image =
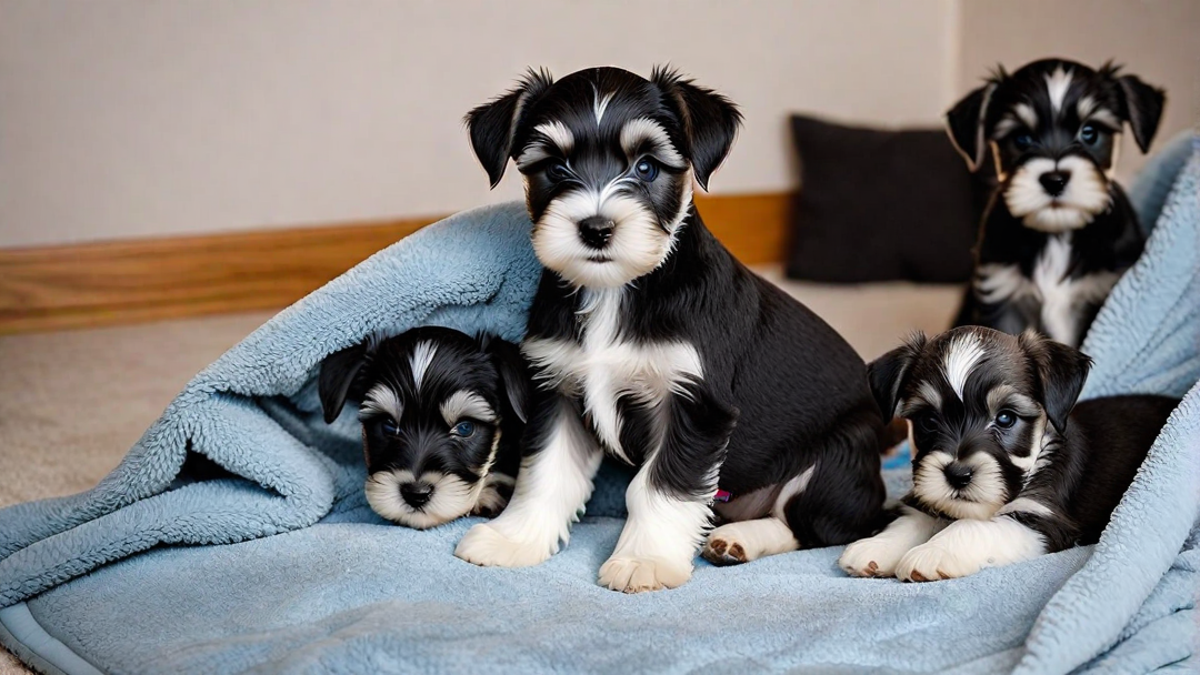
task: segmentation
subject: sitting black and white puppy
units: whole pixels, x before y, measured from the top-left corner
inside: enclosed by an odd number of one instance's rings
[[[919,334],[869,365],[872,388],[883,410],[911,421],[910,441],[914,458],[913,487],[899,508],[901,514],[882,533],[847,546],[838,564],[854,576],[896,577],[909,582],[968,576],[986,567],[1012,564],[1047,553],[1096,542],[1163,425],[1180,400],[1157,396],[1118,396],[1075,403],[1090,369],[1090,358],[1073,348],[1050,340],[1031,330],[1016,336],[981,327],[960,327],[930,339]]]
[[[999,181],[984,216],[976,249],[974,277],[955,325],[983,325],[1014,334],[1031,327],[1069,346],[1079,346],[1111,288],[1142,252],[1145,238],[1129,200],[1113,178],[1120,133],[1127,122],[1141,151],[1146,152],[1156,132],[1165,101],[1164,92],[1107,64],[1097,71],[1078,63],[1050,58],[1032,63],[1009,75],[1001,69],[987,83],[964,98],[947,115],[950,137],[974,171],[978,169],[990,145]]]
[[[493,515],[503,509],[511,494],[520,460],[519,441],[525,425],[529,383],[527,369],[516,345],[483,335],[475,339],[455,330],[439,327],[420,327],[388,339],[367,341],[329,356],[321,365],[318,390],[327,424],[338,418],[347,398],[361,403],[359,411],[368,476],[364,489],[371,508],[383,518],[417,529],[430,528],[468,514]]]
[[[479,565],[524,566],[541,563],[558,551],[593,490],[593,477],[605,454],[639,468],[626,493],[628,519],[612,554],[600,569],[599,583],[617,591],[635,592],[680,586],[691,577],[695,556],[710,529],[714,498],[728,523],[709,534],[704,554],[713,561],[734,563],[801,548],[845,543],[869,533],[881,514],[880,439],[883,422],[870,394],[863,361],[833,329],[789,296],[747,270],[709,233],[692,203],[693,179],[704,188],[733,143],[741,115],[726,98],[660,68],[648,80],[619,68],[593,68],[553,81],[547,73],[531,72],[513,91],[472,111],[467,117],[473,148],[495,185],[511,156],[524,176],[534,249],[545,269],[530,312],[523,348],[537,382],[517,485],[510,506],[495,520],[475,526],[459,543],[455,555]]]

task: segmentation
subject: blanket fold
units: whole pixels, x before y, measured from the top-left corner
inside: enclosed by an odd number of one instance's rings
[[[1083,396],[1157,392],[1183,397],[1099,543],[953,581],[921,584],[847,578],[836,568],[837,548],[791,553],[736,568],[714,568],[700,561],[694,580],[678,590],[627,597],[597,588],[594,575],[619,534],[628,471],[605,465],[585,516],[565,550],[542,566],[520,570],[479,569],[452,558],[453,544],[474,520],[464,519],[424,533],[385,525],[366,506],[361,487],[364,474],[354,413],[347,408],[332,426],[323,423],[313,381],[322,358],[367,336],[433,324],[520,340],[540,269],[527,240],[530,224],[522,204],[504,204],[457,214],[380,252],[273,318],[193,379],[112,473],[87,493],[0,509],[0,618],[0,643],[63,672],[84,672],[71,662],[127,672],[454,670],[480,660],[504,669],[685,671],[722,667],[822,672],[878,669],[890,672],[1136,672],[1197,666],[1200,581],[1200,254],[1200,140],[1187,133],[1152,160],[1129,194],[1153,233],[1142,259],[1118,283],[1083,345],[1096,362]],[[59,656],[38,652],[15,635],[43,635]],[[893,495],[906,488],[906,467],[886,476]]]

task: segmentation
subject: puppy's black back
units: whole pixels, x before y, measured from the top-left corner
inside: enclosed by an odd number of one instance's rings
[[[1068,505],[1068,512],[1080,527],[1080,544],[1095,544],[1108,522],[1112,512],[1133,480],[1147,453],[1179,400],[1162,396],[1132,395],[1102,398],[1080,402],[1072,413],[1067,433],[1071,452],[1081,457],[1079,481],[1086,488],[1074,491],[1073,498]]]

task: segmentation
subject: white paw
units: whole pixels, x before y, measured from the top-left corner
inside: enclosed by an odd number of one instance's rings
[[[839,566],[850,575],[858,577],[890,577],[895,576],[897,566],[902,558],[909,550],[902,541],[897,541],[896,538],[882,535],[872,537],[854,542],[847,546],[838,561]]]
[[[664,558],[635,558],[614,556],[606,561],[599,570],[599,583],[609,589],[629,593],[634,593],[678,587],[690,579],[692,568],[690,562],[681,566]]]
[[[964,577],[975,573],[982,569],[981,561],[970,555],[963,555],[943,547],[936,542],[932,542],[915,547],[903,556],[896,568],[896,577],[903,581],[932,581]]]
[[[460,541],[455,550],[455,556],[468,562],[482,566],[521,567],[536,565],[548,559],[555,552],[550,548],[534,543],[515,541],[508,538],[492,527],[490,523],[481,523],[472,527]]]

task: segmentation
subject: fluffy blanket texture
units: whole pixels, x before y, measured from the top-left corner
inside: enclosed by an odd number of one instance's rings
[[[423,230],[374,256],[274,318],[194,378],[109,477],[84,494],[9,507],[0,516],[0,640],[28,663],[48,672],[387,672],[468,670],[675,672],[718,669],[818,672],[1138,672],[1199,670],[1196,602],[1200,587],[1200,145],[1189,135],[1156,156],[1130,191],[1152,234],[1146,253],[1114,290],[1083,347],[1097,361],[1084,396],[1147,391],[1184,396],[1099,543],[957,580],[923,584],[847,578],[836,566],[839,548],[785,554],[731,569],[700,564],[692,581],[676,590],[627,597],[596,586],[596,574],[622,527],[624,471],[606,466],[587,512],[564,551],[541,566],[517,570],[476,568],[451,556],[470,519],[422,532],[386,525],[365,506],[355,413],[348,409],[333,427],[323,424],[312,381],[321,358],[373,332],[397,332],[426,322],[520,339],[539,269],[528,243],[529,222],[519,203],[465,212]],[[905,468],[887,476],[894,493],[906,488]]]

